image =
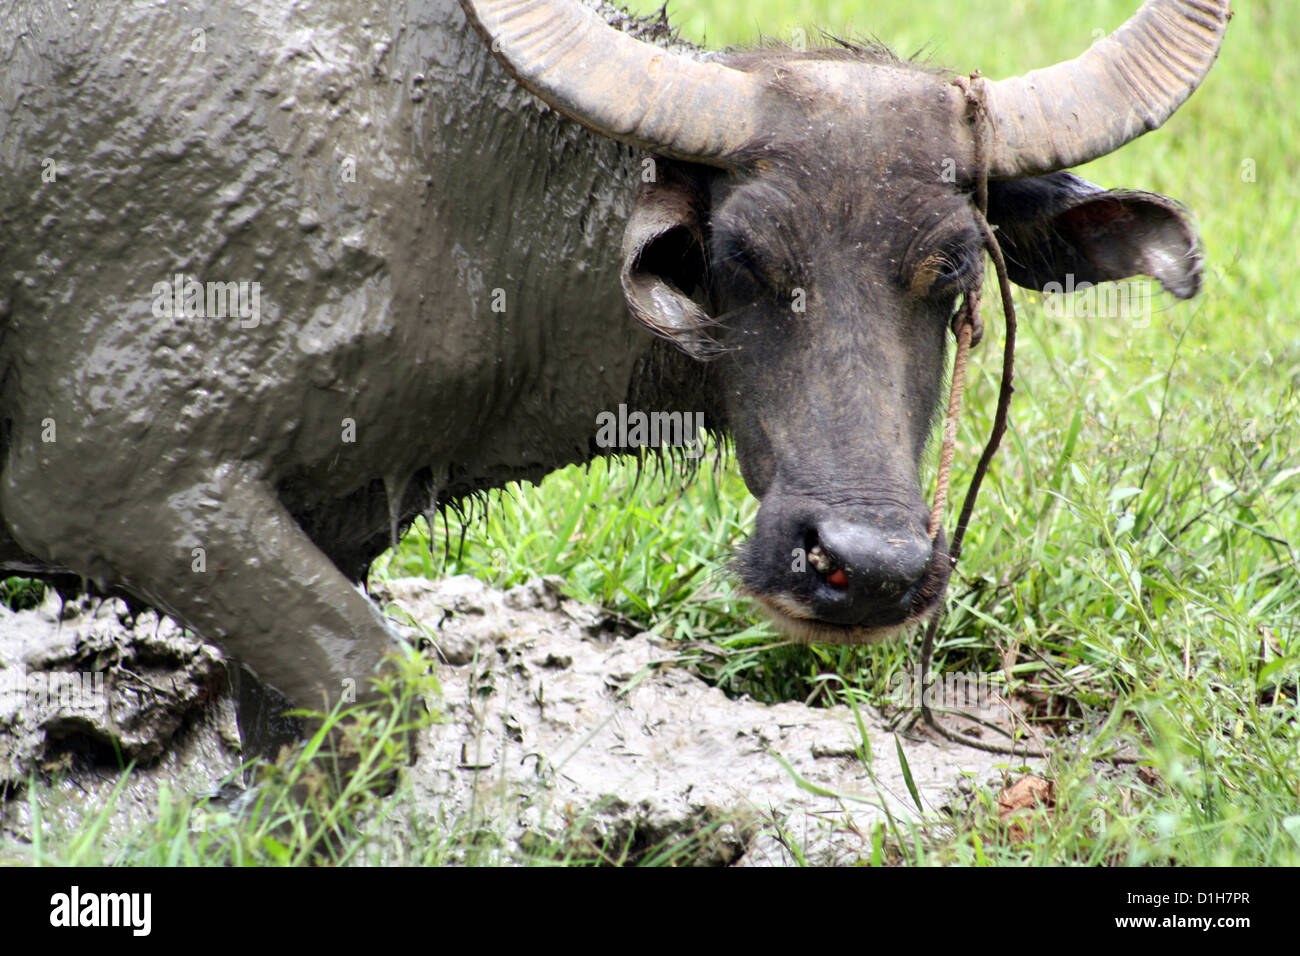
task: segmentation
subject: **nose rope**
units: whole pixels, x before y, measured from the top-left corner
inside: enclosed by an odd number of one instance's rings
[[[1016,315],[1003,255],[996,237],[987,220],[988,195],[985,126],[984,80],[977,71],[969,77],[957,77],[953,84],[963,91],[972,128],[974,160],[974,182],[973,213],[983,244],[995,266],[1006,324],[1006,333],[1001,388],[993,426],[970,483],[948,551],[954,569],[959,558],[965,533],[981,484],[1005,431],[1009,404],[1013,388]],[[973,340],[982,330],[980,315],[981,290],[977,287],[968,292],[953,322],[953,331],[957,342],[947,416],[945,422],[935,494],[928,530],[932,541],[938,535],[949,490],[959,414],[964,390],[969,350]]]
[[[987,218],[988,199],[985,143],[987,112],[984,100],[984,79],[977,73],[953,80],[965,95],[973,133],[975,165],[973,216],[996,272],[1005,323],[1004,353],[998,402],[990,434],[971,479],[949,546],[949,560],[955,570],[980,487],[1005,432],[1013,386],[1017,317],[1003,253]],[[931,539],[937,535],[949,488],[958,416],[965,381],[967,358],[973,335],[979,339],[979,289],[970,292],[954,321],[953,329],[957,342],[952,385],[930,527]],[[1042,749],[999,745],[975,740],[943,727],[936,719],[928,704],[928,674],[938,627],[944,613],[941,608],[930,621],[922,644],[920,666],[920,713],[926,724],[942,737],[965,746],[992,753],[1023,757],[1046,758]],[[1096,757],[1114,764],[1135,763],[1137,758],[1113,753]],[[971,715],[963,715],[977,724],[1010,737],[1002,728]]]
[[[973,509],[984,477],[1005,433],[1014,377],[1014,357],[1017,323],[1004,257],[996,237],[986,218],[988,205],[985,127],[987,116],[984,99],[985,80],[977,73],[955,79],[953,84],[963,91],[972,128],[975,158],[973,212],[984,245],[995,267],[1005,321],[1005,338],[1001,384],[993,425],[968,487],[948,550],[950,563],[955,571]],[[979,328],[980,289],[973,289],[966,297],[953,325],[957,346],[929,533],[932,540],[937,536],[948,496],[959,412],[965,383],[967,361],[973,333]],[[920,666],[920,714],[929,727],[948,740],[983,751],[1025,757],[1046,757],[1041,750],[985,743],[948,730],[935,719],[928,702],[928,674],[938,627],[944,612],[940,608],[929,623],[922,644]],[[972,718],[991,729],[1004,733],[1000,727]]]
[[[933,541],[939,533],[948,496],[958,422],[965,380],[967,363],[974,325],[971,314],[978,312],[980,299],[978,291],[973,291],[967,295],[956,321],[957,350],[954,362],[948,408],[945,420],[935,493],[928,528],[929,537]]]

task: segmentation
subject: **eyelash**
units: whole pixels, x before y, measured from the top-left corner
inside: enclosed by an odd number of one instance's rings
[[[722,261],[730,264],[734,267],[745,271],[757,280],[762,280],[762,274],[749,249],[736,240],[726,241],[723,247]]]
[[[964,243],[958,246],[950,247],[939,254],[942,264],[930,289],[931,294],[944,294],[954,291],[975,269],[978,252],[969,245]]]
[[[949,284],[959,279],[971,270],[971,256],[963,250],[954,261],[954,256],[945,254],[944,259],[949,267],[940,272],[938,280]]]

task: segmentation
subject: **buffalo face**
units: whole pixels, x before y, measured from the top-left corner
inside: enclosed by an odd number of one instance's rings
[[[623,283],[633,315],[713,368],[712,386],[722,392],[722,422],[732,436],[744,482],[761,503],[754,531],[732,565],[742,585],[793,638],[839,643],[869,643],[936,610],[952,570],[942,529],[931,540],[920,466],[945,396],[948,330],[962,298],[982,285],[984,251],[966,182],[947,182],[938,139],[892,144],[814,142],[806,151],[790,143],[760,151],[764,160],[741,174],[660,159],[655,182],[644,185],[626,236]],[[1179,205],[1154,194],[1106,191],[1063,172],[990,185],[990,209],[1013,280],[1036,290],[1066,280],[1096,282],[1145,272],[1182,298],[1196,292],[1201,257],[1195,231]]]
[[[864,643],[937,608],[951,570],[941,530],[932,540],[918,470],[943,392],[947,329],[961,298],[983,282],[983,251],[970,198],[974,182],[988,174],[989,210],[1013,280],[1033,288],[1150,274],[1181,298],[1196,292],[1200,244],[1179,206],[1157,195],[1104,191],[1063,171],[1114,150],[1165,121],[1200,83],[1216,56],[1229,15],[1228,0],[1148,0],[1129,22],[1076,59],[1019,78],[968,81],[900,62],[881,50],[761,51],[713,57],[660,49],[605,26],[587,7],[568,0],[461,0],[467,12],[508,70],[539,97],[592,130],[658,154],[624,235],[622,284],[631,313],[646,326],[710,366],[721,422],[733,437],[744,480],[761,503],[754,533],[735,563],[741,582],[794,637]]]
[[[669,162],[657,182],[644,187],[629,229],[624,284],[634,315],[715,365],[714,380],[746,485],[761,503],[754,532],[733,564],[739,580],[788,633],[807,640],[869,642],[936,609],[951,569],[942,532],[931,540],[919,469],[943,397],[947,331],[960,298],[982,282],[982,248],[967,193],[943,172],[945,117],[914,116],[925,137],[890,141],[873,128],[837,128],[831,115],[785,112],[798,120],[771,124],[775,134],[751,151],[753,161],[724,173]],[[897,94],[901,106],[919,98],[911,89]],[[916,73],[915,82],[942,80]]]
[[[862,642],[935,609],[951,569],[941,535],[931,541],[918,468],[940,403],[945,365],[945,335],[959,297],[981,281],[981,250],[966,200],[937,178],[890,177],[888,189],[862,190],[860,170],[845,169],[811,178],[793,163],[725,191],[711,221],[708,261],[718,319],[719,379],[725,392],[727,417],[745,482],[761,503],[753,535],[735,563],[741,583],[790,633],[811,639]]]

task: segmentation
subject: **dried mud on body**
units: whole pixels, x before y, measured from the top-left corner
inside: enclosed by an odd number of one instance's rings
[[[561,595],[559,579],[535,580],[504,592],[463,575],[435,581],[413,578],[385,581],[374,593],[398,625],[435,643],[441,698],[429,701],[439,720],[421,734],[419,756],[394,798],[380,800],[362,829],[373,836],[357,859],[376,864],[410,862],[419,854],[413,838],[437,831],[474,850],[463,858],[516,863],[539,854],[600,861],[660,860],[720,865],[784,865],[800,857],[812,863],[846,863],[869,857],[877,823],[920,819],[890,732],[879,714],[862,708],[865,743],[851,709],[729,698],[678,663],[674,646],[649,634],[625,635],[602,612]],[[14,674],[51,693],[0,695],[0,839],[30,842],[29,776],[52,783],[52,810],[41,814],[46,826],[71,827],[103,806],[120,777],[116,755],[137,765],[121,791],[104,839],[118,842],[150,814],[163,787],[195,795],[210,794],[237,774],[240,759],[234,709],[218,652],[150,613],[131,621],[119,601],[61,604],[54,597],[35,610],[0,614],[0,687],[12,687]],[[930,740],[904,739],[901,745],[926,817],[933,823],[966,806],[976,786],[998,787],[1009,759]],[[57,687],[68,683],[88,695],[59,698]],[[74,682],[47,675],[79,675]]]

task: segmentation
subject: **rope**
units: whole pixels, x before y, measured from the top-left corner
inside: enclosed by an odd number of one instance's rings
[[[963,305],[956,332],[957,350],[954,362],[948,410],[945,419],[941,452],[935,492],[928,529],[929,538],[933,541],[939,533],[949,490],[952,463],[954,458],[957,427],[966,374],[966,369],[974,324],[965,314],[979,309],[979,298],[977,293],[971,293]]]
[[[958,77],[953,83],[964,92],[973,133],[975,163],[973,216],[996,272],[1006,327],[999,398],[991,430],[970,482],[948,550],[950,563],[955,571],[980,487],[1006,430],[1013,387],[1017,318],[1004,256],[988,219],[988,171],[986,162],[984,80],[977,72],[968,77]],[[967,359],[972,337],[981,331],[979,316],[980,298],[978,289],[968,293],[952,327],[958,343],[929,533],[932,540],[938,534],[948,494],[959,412],[965,382]],[[920,713],[926,724],[942,737],[956,743],[986,752],[1021,757],[1046,758],[1048,754],[1037,748],[1005,746],[974,740],[943,727],[936,719],[927,701],[928,677],[937,631],[944,613],[941,608],[930,621],[922,643],[920,667]],[[1113,753],[1100,757],[1116,764],[1136,762],[1136,758]]]
[[[978,73],[953,81],[964,92],[973,133],[975,164],[974,215],[997,274],[1006,324],[1002,378],[997,409],[992,428],[966,494],[948,552],[954,571],[959,560],[966,530],[984,477],[1005,431],[1013,381],[1016,316],[1005,268],[1005,262],[996,238],[986,219],[988,198],[984,124],[983,81]],[[978,320],[979,292],[975,290],[967,296],[954,326],[957,348],[934,502],[930,523],[930,535],[932,539],[938,534],[949,488],[956,433],[971,334]],[[948,740],[980,750],[1019,756],[1045,756],[1041,751],[988,744],[956,734],[939,724],[927,702],[928,676],[937,630],[944,613],[940,609],[929,622],[922,645],[920,667],[920,706],[922,718],[930,728]]]
[[[996,239],[986,220],[988,199],[986,148],[984,130],[984,81],[977,72],[968,77],[957,77],[953,84],[963,91],[972,128],[974,160],[974,213],[984,244],[994,261],[998,274],[1004,312],[1007,317],[1007,348],[1004,354],[1003,387],[1008,405],[1014,352],[1015,312],[1006,281],[1005,264]],[[964,388],[969,348],[974,335],[982,331],[980,319],[981,295],[978,287],[967,293],[962,306],[954,318],[953,330],[957,346],[934,501],[929,526],[929,535],[932,540],[938,535],[948,494],[960,407]],[[997,417],[963,504],[958,525],[948,550],[950,560],[954,569],[960,554],[961,544],[983,477],[1000,442],[1006,423],[1004,403],[1000,397]]]

